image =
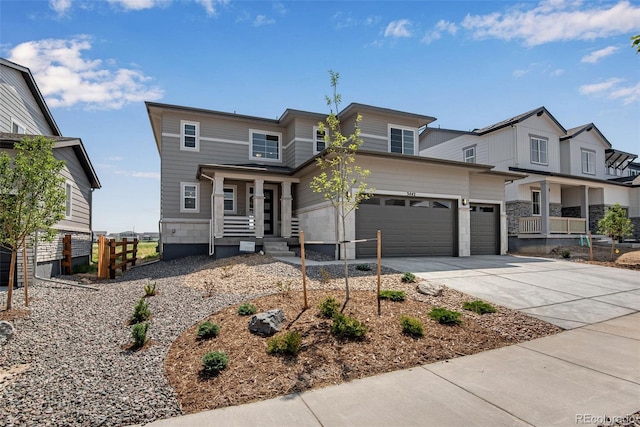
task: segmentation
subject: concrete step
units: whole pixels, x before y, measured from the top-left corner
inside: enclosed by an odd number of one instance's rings
[[[289,246],[285,241],[281,240],[263,240],[263,249],[266,254],[272,256],[290,257],[295,256],[295,253],[289,250]]]
[[[265,254],[274,257],[294,257],[295,253],[292,251],[265,251]]]

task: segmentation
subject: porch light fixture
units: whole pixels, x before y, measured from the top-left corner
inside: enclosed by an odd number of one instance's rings
[[[462,205],[465,206],[467,205],[468,201],[466,198],[463,198],[462,201]]]

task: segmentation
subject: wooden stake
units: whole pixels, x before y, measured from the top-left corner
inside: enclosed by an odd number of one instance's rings
[[[306,274],[305,257],[304,234],[304,230],[299,232],[300,235],[301,255],[302,281],[303,285],[303,293],[304,303],[303,308],[304,310],[308,309],[307,291],[306,286]]]
[[[23,249],[23,268],[24,284],[25,306],[27,307],[29,306],[28,291],[28,280],[27,261],[26,242],[26,238],[23,238],[23,243],[22,241]]]
[[[377,295],[378,315],[381,316],[381,304],[380,300],[381,282],[381,232],[379,229],[377,232]]]
[[[593,261],[593,257],[592,238],[592,233],[590,229],[589,233],[589,237],[588,235],[589,240],[588,243],[589,245],[590,261]]]

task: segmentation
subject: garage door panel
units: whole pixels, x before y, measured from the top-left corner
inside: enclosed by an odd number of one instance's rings
[[[499,205],[489,205],[471,204],[470,223],[471,255],[496,254],[500,254],[499,243]]]

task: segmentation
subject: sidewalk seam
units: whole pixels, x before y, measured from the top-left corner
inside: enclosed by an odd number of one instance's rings
[[[486,399],[465,388],[443,376],[440,375],[430,370],[424,365],[421,366],[421,368],[434,375],[440,378],[458,388],[485,402],[501,411],[506,413],[528,425],[533,427],[534,425],[509,411]]]
[[[298,396],[305,406],[317,421],[320,426],[324,427],[324,425],[320,420],[313,410],[310,407],[304,399],[302,393],[298,393]]]

